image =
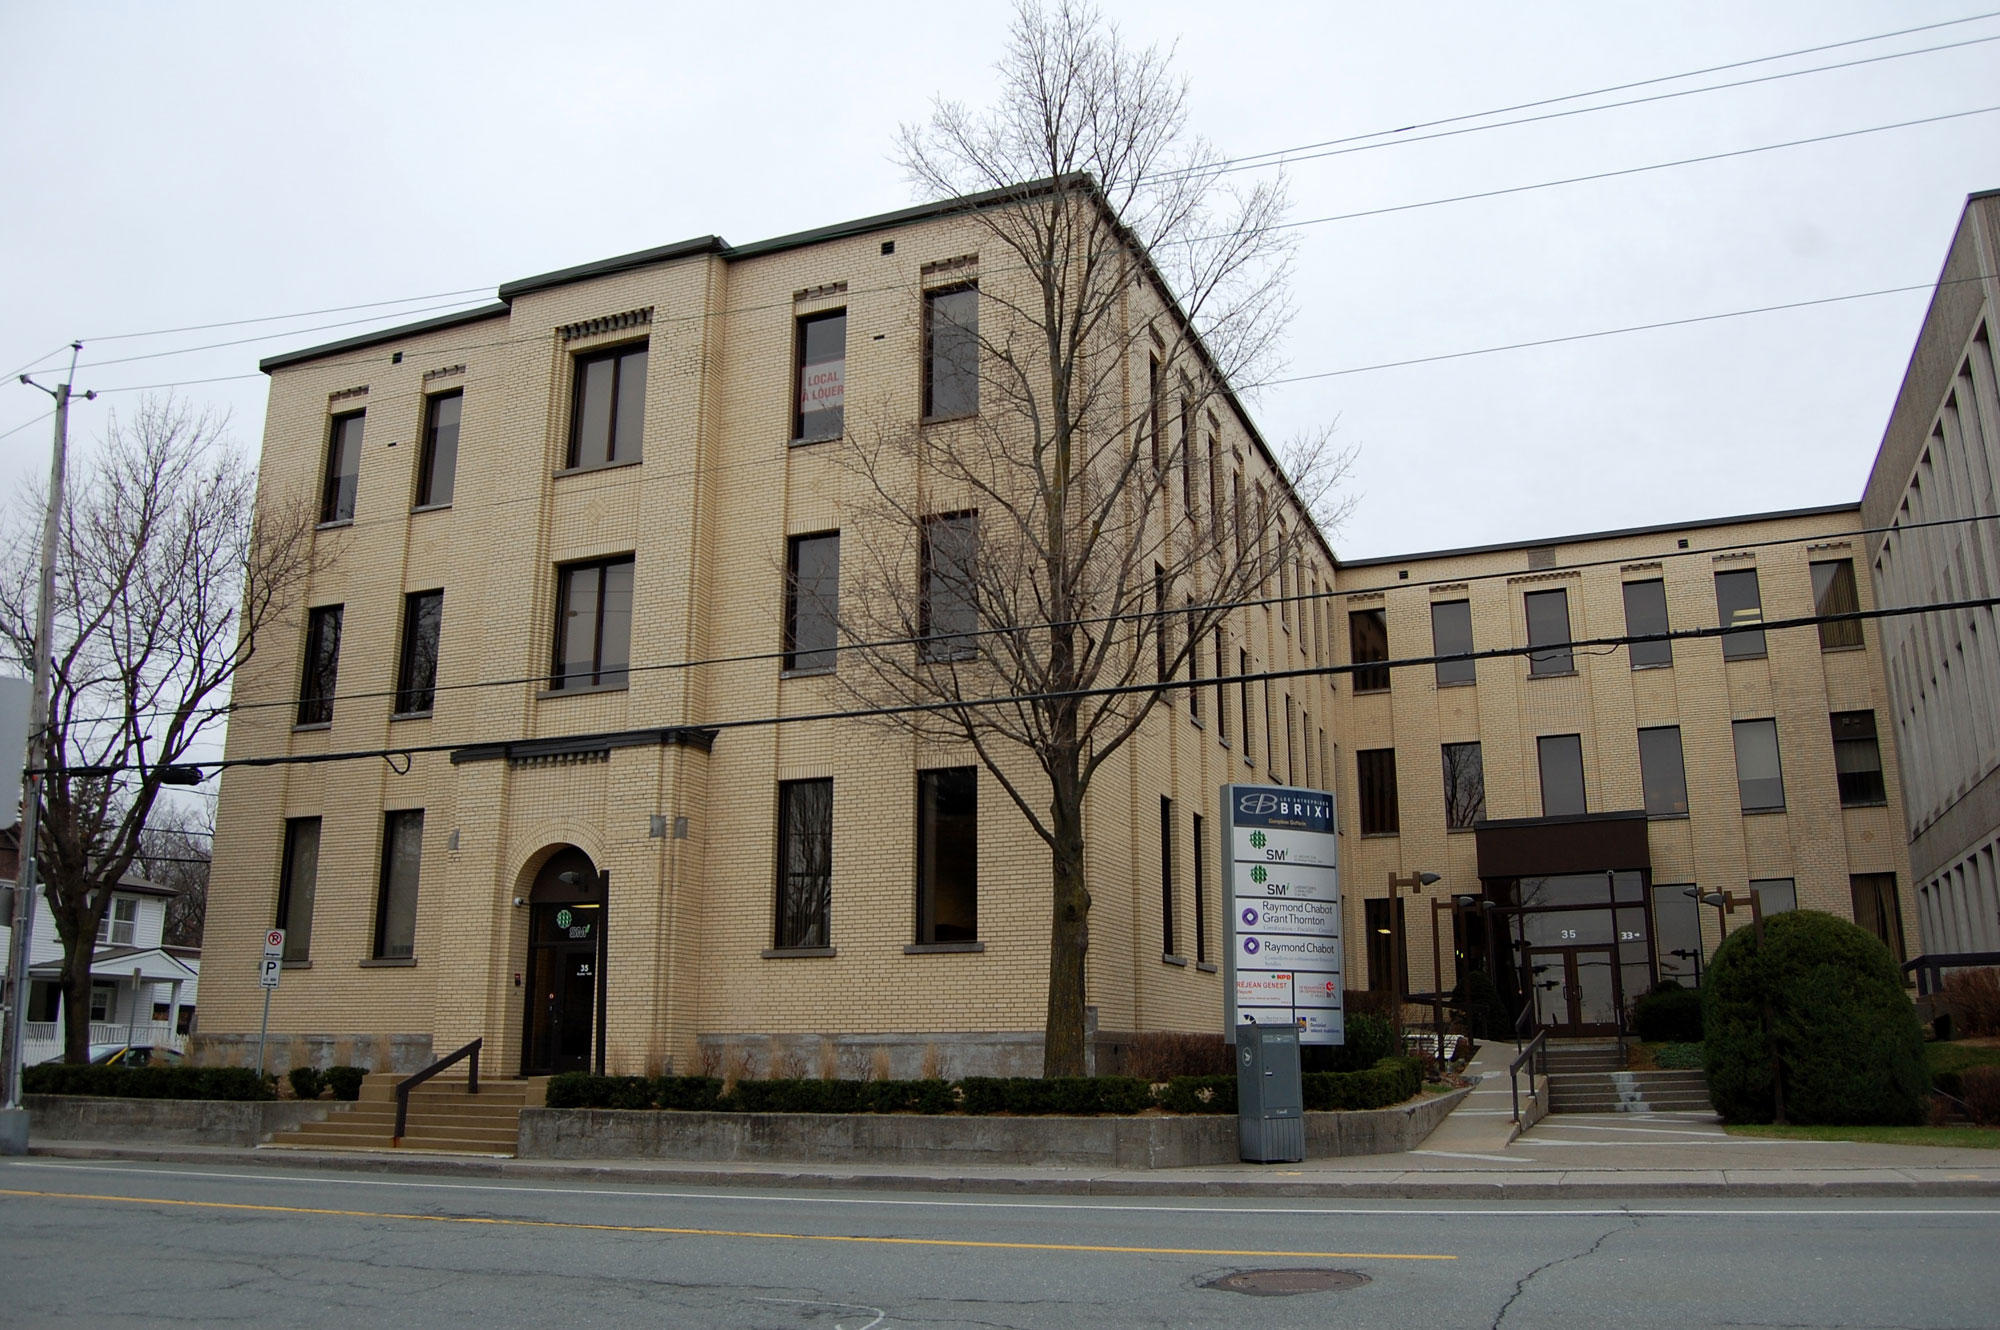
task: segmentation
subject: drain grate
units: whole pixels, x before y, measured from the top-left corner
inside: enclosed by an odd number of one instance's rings
[[[1204,1287],[1256,1296],[1288,1296],[1307,1293],[1341,1291],[1359,1287],[1369,1282],[1369,1276],[1357,1271],[1313,1268],[1293,1268],[1238,1271],[1206,1282]]]

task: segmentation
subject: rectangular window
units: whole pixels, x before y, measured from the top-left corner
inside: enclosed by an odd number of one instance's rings
[[[977,654],[976,630],[978,613],[976,591],[977,513],[971,512],[930,517],[923,522],[923,583],[920,610],[920,659],[927,661],[972,660]]]
[[[1194,814],[1192,820],[1193,902],[1195,941],[1195,959],[1198,965],[1207,963],[1206,931],[1206,903],[1204,819],[1201,814]]]
[[[1683,751],[1680,729],[1676,726],[1639,729],[1638,742],[1645,810],[1650,817],[1686,816],[1689,812]]]
[[[784,622],[783,669],[789,671],[814,671],[835,669],[838,607],[839,532],[794,536],[788,540]]]
[[[1353,673],[1355,693],[1386,691],[1390,688],[1390,671],[1386,664],[1375,664],[1389,660],[1388,639],[1385,608],[1349,612],[1351,662],[1357,667]]]
[[[1670,631],[1663,578],[1623,583],[1623,591],[1627,634],[1633,636],[1663,634]],[[1628,643],[1628,652],[1632,669],[1671,665],[1673,657],[1671,641]]]
[[[1198,495],[1198,477],[1192,409],[1184,381],[1179,414],[1180,438],[1180,456],[1182,473],[1184,510],[1191,527],[1196,523],[1199,504]]]
[[[1219,544],[1223,522],[1223,495],[1220,466],[1220,446],[1214,423],[1211,417],[1207,442],[1207,478],[1211,528],[1209,541]]]
[[[779,784],[778,873],[774,939],[775,948],[822,948],[831,946],[829,920],[831,884],[833,785],[831,778],[783,782]]]
[[[355,412],[332,417],[323,485],[320,519],[322,523],[351,521],[355,514],[359,463],[363,439],[365,412]]]
[[[1755,568],[1715,573],[1719,625],[1724,628],[1762,624],[1760,584]],[[1762,658],[1766,655],[1765,634],[1760,626],[1723,634],[1721,639],[1724,659]]]
[[[321,819],[317,817],[287,819],[275,926],[286,930],[283,959],[287,961],[309,960],[321,825]]]
[[[627,687],[634,579],[634,560],[629,556],[620,559],[565,566],[558,570],[558,598],[555,658],[550,687],[553,691]]]
[[[1786,806],[1782,779],[1777,730],[1775,719],[1733,721],[1733,732],[1741,805],[1744,811],[1762,811],[1781,810]]]
[[[1281,521],[1277,526],[1276,540],[1279,601],[1278,605],[1281,627],[1289,633],[1291,627],[1291,607],[1292,587],[1290,565],[1284,554],[1289,542],[1285,526]]]
[[[969,767],[919,772],[918,798],[916,942],[922,944],[976,941],[977,937],[977,769]]]
[[[1574,673],[1573,655],[1569,644],[1572,640],[1566,588],[1525,593],[1524,602],[1529,646],[1544,649],[1529,652],[1530,676],[1560,675]]]
[[[1299,776],[1295,739],[1296,727],[1294,701],[1288,693],[1283,696],[1283,710],[1285,729],[1285,751],[1288,758],[1284,776],[1288,782],[1297,783]]]
[[[1174,863],[1173,846],[1173,800],[1163,795],[1159,801],[1160,808],[1159,837],[1162,901],[1162,939],[1163,955],[1176,956]]]
[[[1821,616],[1859,612],[1860,608],[1852,559],[1838,559],[1812,562],[1810,567],[1816,614]],[[1817,625],[1822,650],[1863,646],[1862,621],[1853,619]]]
[[[62,989],[60,984],[52,981],[33,980],[30,984],[30,990],[26,1019],[31,1022],[55,1022],[58,1018]]]
[[[1224,682],[1229,675],[1228,658],[1223,629],[1217,626],[1213,635],[1215,673],[1217,681],[1215,714],[1218,739],[1225,748],[1230,740],[1229,703]]]
[[[1750,890],[1756,894],[1762,913],[1767,916],[1792,910],[1797,908],[1796,888],[1794,878],[1753,880],[1749,884]]]
[[[1157,357],[1148,356],[1146,415],[1141,427],[1150,451],[1151,462],[1155,475],[1160,474],[1163,466],[1162,420],[1161,367]]]
[[[406,594],[395,712],[399,714],[426,714],[433,710],[436,685],[443,599],[442,589]]]
[[[426,401],[424,435],[416,504],[421,507],[449,505],[453,500],[463,398],[463,391],[459,390],[430,396]]]
[[[1242,753],[1244,764],[1254,766],[1255,731],[1253,727],[1251,705],[1251,683],[1241,680],[1238,686]],[[1239,681],[1252,672],[1252,666],[1248,651],[1238,651]]]
[[[1886,803],[1886,793],[1873,710],[1831,714],[1831,723],[1838,787],[1842,807],[1881,805]]]
[[[844,428],[844,367],[847,316],[844,309],[797,318],[795,339],[796,389],[793,418],[793,439],[802,442],[841,438]]]
[[[1587,813],[1587,802],[1580,734],[1540,736],[1537,740],[1539,773],[1544,817]]]
[[[1170,617],[1169,596],[1166,572],[1161,565],[1156,564],[1153,572],[1154,606],[1153,627],[1155,639],[1156,669],[1156,680],[1163,683],[1169,680],[1170,633],[1169,629]],[[1172,694],[1162,694],[1162,698],[1171,706]]]
[[[343,613],[343,606],[335,605],[315,608],[309,612],[297,723],[302,725],[331,723],[336,689]]]
[[[576,357],[571,428],[567,465],[572,470],[640,460],[648,359],[646,343]]]
[[[90,1006],[90,1018],[93,1023],[107,1023],[115,1020],[117,991],[115,986],[107,983],[93,983]]]
[[[1445,810],[1448,829],[1458,830],[1467,829],[1486,817],[1482,749],[1478,741],[1442,745]]]
[[[97,935],[97,942],[123,946],[132,945],[135,937],[138,903],[136,899],[127,897],[114,897],[110,908],[100,920]]]
[[[1407,941],[1399,948],[1398,931],[1406,922],[1406,898],[1399,897],[1393,903],[1396,928],[1391,926],[1392,902],[1385,898],[1367,899],[1364,903],[1364,915],[1367,938],[1368,990],[1375,992],[1407,992]]]
[[[1272,722],[1271,695],[1272,691],[1271,682],[1267,679],[1261,681],[1262,718],[1265,740],[1266,770],[1273,782],[1279,779],[1275,760],[1276,746],[1276,728]]]
[[[1853,874],[1850,879],[1853,917],[1856,923],[1874,934],[1884,942],[1899,965],[1906,959],[1904,938],[1897,898],[1896,878],[1894,873]]]
[[[1359,803],[1361,835],[1396,834],[1400,831],[1395,749],[1357,750],[1357,792]]]
[[[424,815],[422,810],[386,812],[380,889],[376,918],[374,956],[378,959],[408,959],[413,956]]]
[[[1467,655],[1473,651],[1473,634],[1469,600],[1432,603],[1433,654],[1438,656]],[[1476,679],[1475,662],[1468,659],[1457,661],[1439,661],[1435,663],[1436,683],[1441,686],[1475,683]]]
[[[978,291],[970,285],[925,293],[926,345],[923,412],[928,420],[970,416],[978,412]]]
[[[1320,788],[1315,770],[1315,757],[1312,739],[1313,730],[1311,713],[1301,707],[1300,716],[1300,731],[1303,741],[1305,785],[1309,788]]]
[[[1658,974],[1660,981],[1674,980],[1685,987],[1698,987],[1705,957],[1701,934],[1700,905],[1697,899],[1686,894],[1693,884],[1654,884],[1651,893]]]
[[[1204,705],[1204,690],[1202,686],[1202,663],[1204,651],[1195,634],[1196,617],[1191,596],[1186,601],[1189,638],[1188,659],[1190,679],[1194,685],[1188,692],[1190,718],[1192,723],[1198,726],[1203,723]]]
[[[1248,533],[1241,471],[1237,470],[1231,475],[1231,499],[1234,528],[1234,542],[1239,562],[1245,558],[1248,548]]]

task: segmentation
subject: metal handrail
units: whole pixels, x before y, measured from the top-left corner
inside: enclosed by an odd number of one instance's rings
[[[1547,1030],[1539,1030],[1509,1066],[1510,1088],[1513,1110],[1513,1121],[1518,1124],[1521,1120],[1519,1098],[1518,1073],[1524,1064],[1528,1064],[1530,1095],[1534,1094],[1534,1079],[1537,1073],[1535,1063],[1541,1063],[1540,1073],[1546,1081],[1546,1052]]]
[[[476,1039],[418,1072],[400,1081],[396,1086],[397,1112],[392,1145],[399,1145],[406,1131],[410,1093],[416,1087],[458,1061],[469,1058],[468,1094],[478,1094],[479,1051],[483,1043],[483,1037]]]
[[[2000,965],[2000,951],[1948,953],[1920,956],[1902,964],[1902,972],[1915,974],[1919,996],[1928,996],[1942,988],[1942,971],[1947,968],[1961,968]]]
[[[1517,1053],[1522,1049],[1528,1027],[1532,1022],[1535,998],[1531,992],[1527,997],[1521,1010],[1516,1016],[1514,1024]]]

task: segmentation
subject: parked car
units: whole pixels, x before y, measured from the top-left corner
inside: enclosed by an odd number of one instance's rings
[[[134,1068],[152,1065],[175,1065],[185,1062],[185,1054],[171,1047],[144,1045],[101,1044],[90,1046],[90,1064]],[[43,1060],[40,1065],[59,1065],[65,1060],[62,1056]]]

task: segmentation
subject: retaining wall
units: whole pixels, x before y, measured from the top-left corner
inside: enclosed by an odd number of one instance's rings
[[[31,1094],[23,1097],[30,1116],[30,1141],[69,1140],[116,1143],[256,1146],[275,1132],[326,1118],[335,1101],[223,1101],[119,1098]]]
[[[998,1117],[953,1115],[730,1113],[527,1108],[520,1115],[518,1157],[548,1159],[644,1158],[698,1161],[869,1163],[948,1167],[1027,1165],[1120,1168],[1167,1168],[1232,1163],[1239,1159],[1237,1118],[1233,1115],[1107,1117]],[[1308,1158],[1391,1153],[1414,1148],[1467,1093],[1460,1090],[1378,1110],[1305,1114]]]

